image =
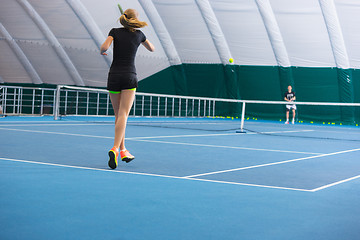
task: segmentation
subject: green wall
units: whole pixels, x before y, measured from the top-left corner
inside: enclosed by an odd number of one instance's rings
[[[297,97],[297,101],[312,102],[360,102],[360,69],[354,69],[320,68],[292,67],[286,68],[275,66],[248,66],[213,64],[184,64],[170,67],[139,82],[138,91],[143,92],[181,95],[252,100],[267,100],[282,101],[288,85],[292,84]],[[351,124],[360,123],[360,109],[347,107],[326,107],[298,106],[298,113],[297,120],[302,121],[329,122]],[[248,117],[277,120],[284,119],[285,106],[248,104],[246,113]],[[218,116],[230,116],[239,117],[241,112],[241,104],[223,104],[217,106],[216,111]]]

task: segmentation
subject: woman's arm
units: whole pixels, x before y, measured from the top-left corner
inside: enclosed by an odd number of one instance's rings
[[[101,45],[100,52],[101,55],[107,55],[106,51],[108,50],[113,40],[113,37],[112,36],[108,36],[104,43]]]
[[[142,42],[142,45],[147,49],[152,52],[156,51],[155,50],[155,49],[154,45],[148,40],[144,40],[146,41]]]

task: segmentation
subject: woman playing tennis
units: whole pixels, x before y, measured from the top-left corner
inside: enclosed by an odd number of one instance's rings
[[[140,44],[141,44],[152,53],[155,49],[153,45],[146,37],[143,32],[137,29],[147,26],[147,23],[138,20],[138,12],[133,9],[127,9],[120,18],[120,23],[124,26],[121,28],[112,28],[107,38],[102,45],[100,50],[102,55],[107,55],[106,52],[113,41],[114,43],[113,48],[114,52],[113,57],[113,61],[108,74],[107,89],[109,93],[115,116],[115,132],[114,145],[109,152],[109,160],[108,164],[110,168],[115,169],[118,164],[118,156],[121,155],[121,160],[127,163],[133,160],[134,156],[129,153],[125,146],[125,134],[127,119],[135,97],[135,93],[138,83],[135,66],[135,55]]]

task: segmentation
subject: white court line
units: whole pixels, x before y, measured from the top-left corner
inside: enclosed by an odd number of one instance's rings
[[[339,131],[335,130],[331,131],[323,130],[313,130],[320,133],[325,133],[342,134],[351,135],[355,135],[359,136],[360,131],[359,131],[360,129],[348,128],[350,129],[346,129],[349,131]],[[360,139],[359,140],[360,142]]]
[[[162,141],[148,140],[137,138],[124,138],[127,140],[137,141],[148,142],[156,143],[173,144],[179,145],[196,146],[206,147],[217,148],[240,149],[243,150],[260,151],[277,152],[287,153],[302,154],[308,154],[313,155],[322,154],[320,153],[307,152],[295,151],[281,150],[271,149],[249,148],[243,147],[223,146],[217,145],[213,145],[189,143],[177,142]],[[34,130],[16,129],[4,128],[0,128],[0,130],[6,130],[15,131],[28,132],[41,133],[50,134],[67,135],[74,136],[87,137],[96,138],[113,139],[113,137],[100,136],[92,135],[79,134],[67,133],[56,132],[42,131]],[[217,136],[220,134],[205,134],[203,135],[177,135],[181,137],[190,136]],[[166,136],[158,136],[158,138],[165,138]],[[228,135],[236,135],[236,133],[232,133]],[[167,136],[169,137],[174,137],[172,136]]]
[[[243,147],[226,146],[216,145],[201,144],[189,143],[178,142],[160,141],[151,140],[139,139],[127,139],[129,140],[145,142],[158,143],[170,144],[181,145],[194,146],[205,147],[218,148],[237,149],[245,150],[258,151],[278,152],[286,153],[305,154],[315,155],[322,154],[322,153],[303,152],[297,151],[280,150],[272,149],[251,148]]]
[[[213,136],[226,136],[235,135],[239,136],[254,135],[266,134],[283,133],[305,132],[310,132],[315,130],[300,130],[296,131],[292,130],[294,131],[282,131],[264,132],[260,132],[256,133],[252,132],[244,134],[240,133],[227,133],[209,134],[205,134],[187,135],[179,135],[163,136],[159,136],[141,137],[136,137],[126,138],[126,140],[146,139],[169,138],[188,137],[194,137]]]
[[[353,149],[342,151],[325,154],[321,154],[319,155],[301,158],[294,159],[290,160],[283,161],[270,163],[266,164],[256,165],[246,167],[231,169],[219,171],[205,173],[187,176],[184,176],[188,178],[195,177],[204,176],[216,174],[243,170],[257,168],[263,167],[276,165],[293,162],[306,160],[309,159],[324,157],[334,155],[351,152],[358,151],[360,150],[360,148],[356,149]]]
[[[256,133],[252,132],[244,134],[238,133],[228,133],[206,134],[202,134],[182,135],[178,135],[154,136],[140,137],[136,137],[126,138],[126,140],[145,139],[167,138],[193,137],[214,136],[225,136],[236,135],[241,136],[250,135],[265,134],[286,133],[311,132],[315,130],[293,130],[289,131],[280,131],[264,132],[260,132]],[[22,125],[18,124],[14,125],[1,125],[0,123],[0,129],[3,130],[21,131],[28,132],[44,133],[55,134],[68,135],[90,137],[100,137],[102,136],[87,135],[83,134],[79,134],[63,133],[46,131],[32,130],[15,129],[7,128],[2,128],[5,126],[60,126],[90,126],[97,125],[95,126],[104,125],[109,125],[107,124],[26,124]],[[104,136],[104,138],[110,138],[108,137]]]
[[[57,164],[42,162],[24,160],[5,158],[1,158],[0,156],[0,160],[15,162],[27,163],[43,165],[60,167],[86,170],[103,171],[103,172],[122,173],[135,175],[148,176],[159,177],[163,178],[180,179],[194,181],[217,183],[236,185],[255,187],[274,189],[289,190],[295,191],[312,192],[312,190],[304,189],[292,188],[273,186],[262,185],[256,184],[241,183],[233,182],[221,181],[202,179],[192,178],[173,176],[156,174],[146,173],[135,172],[121,171],[116,171],[108,169],[103,169],[86,167],[67,165]]]
[[[217,136],[236,135],[241,135],[237,133],[220,133],[218,134],[207,134],[187,135],[174,135],[160,136],[140,137],[136,137],[126,138],[126,140],[144,139],[161,138],[168,138],[187,137],[194,137],[213,136]],[[31,132],[42,133],[53,134],[70,135],[75,136],[79,136],[86,137],[86,136],[91,137],[95,137],[102,138],[100,137],[107,138],[111,138],[109,137],[103,136],[99,136],[80,134],[73,134],[69,133],[53,132],[48,131],[32,130],[20,129],[4,128],[0,127],[0,130],[7,130],[16,131]],[[68,126],[68,124],[64,125],[65,124],[59,124],[62,126]],[[16,126],[20,126],[18,125],[13,125]],[[30,126],[28,125],[23,125],[26,126]],[[45,126],[43,125],[38,125],[41,126]],[[98,125],[100,124],[96,124],[94,125]],[[4,126],[2,125],[0,125],[0,126]]]
[[[103,124],[107,124],[111,123],[114,124],[115,117],[113,117],[113,120],[109,121],[103,121],[101,120],[96,123],[92,123],[96,121],[92,121],[85,122],[77,121],[66,121],[62,122],[50,121],[29,121],[26,124],[27,120],[21,121],[0,121],[0,126],[4,123],[11,125],[16,125],[12,123],[23,123],[21,124],[17,124],[17,126],[24,125],[22,126],[27,126],[32,124],[51,125],[68,125],[69,123],[73,124],[86,125],[90,123],[99,125]],[[131,120],[127,122],[132,126],[137,126],[144,127],[148,126],[145,124],[159,124],[163,123],[180,124],[187,124],[198,125],[202,124],[213,125],[227,125],[230,123],[228,122],[215,122],[201,121],[203,122],[195,121],[197,122],[191,121],[131,121]],[[240,128],[240,121],[238,124]],[[44,123],[48,123],[49,124],[44,124]],[[131,125],[131,124],[135,124],[136,125]]]
[[[85,123],[87,124],[79,123],[78,124],[74,123],[66,124],[68,123],[60,124],[42,124],[38,123],[32,124],[34,123],[28,124],[0,124],[1,127],[15,127],[19,126],[20,127],[37,126],[108,126],[110,122],[108,123],[100,123],[102,124],[96,123]]]
[[[360,178],[360,175],[359,175],[349,178],[339,181],[329,184],[323,186],[315,189],[310,190],[313,192],[315,192],[321,190],[337,185],[347,182]]]
[[[79,134],[67,133],[57,132],[43,131],[33,130],[19,129],[1,128],[0,129],[1,130],[8,130],[13,131],[28,132],[39,133],[52,134],[63,135],[76,136],[87,137],[98,138],[113,139],[113,137],[101,136],[91,135]]]
[[[18,121],[10,121],[0,120],[0,124],[5,123],[22,123],[26,122],[33,123],[50,123],[54,122],[54,120],[50,121],[30,121],[26,120]]]

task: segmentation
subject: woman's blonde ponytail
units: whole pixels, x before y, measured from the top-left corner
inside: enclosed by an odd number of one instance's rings
[[[134,9],[127,9],[124,13],[119,19],[120,23],[127,29],[128,29],[132,32],[136,32],[136,28],[141,28],[147,26],[147,23],[142,21],[139,21],[137,18],[137,11]]]

